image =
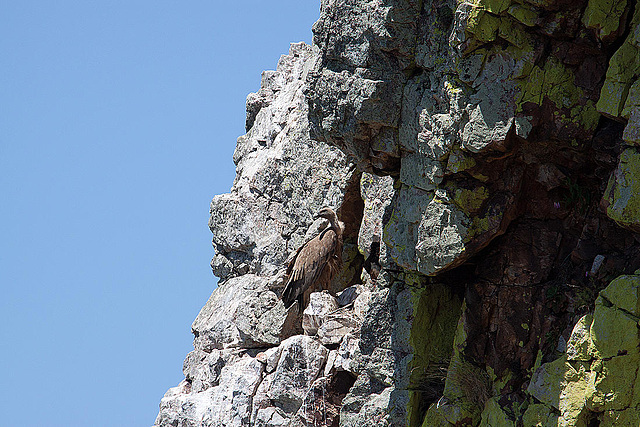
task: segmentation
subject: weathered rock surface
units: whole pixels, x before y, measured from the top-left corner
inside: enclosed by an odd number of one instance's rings
[[[558,426],[585,425],[598,414],[602,425],[633,425],[640,412],[640,398],[637,393],[639,381],[637,377],[640,360],[640,339],[637,332],[638,317],[640,276],[619,276],[606,288],[600,292],[593,315],[586,315],[577,322],[570,337],[567,353],[554,361],[542,364],[535,372],[526,391],[544,405],[559,411]],[[537,406],[533,411],[540,412]]]
[[[625,149],[620,155],[618,166],[612,175],[604,195],[605,200],[607,204],[607,215],[619,224],[634,231],[640,231],[640,182],[637,177],[640,177],[640,154],[637,149],[629,147]]]
[[[247,134],[239,138],[234,156],[238,174],[230,193],[212,199],[210,224],[216,253],[211,266],[221,283],[193,323],[194,348],[184,362],[185,380],[164,395],[156,422],[157,426],[515,426],[638,425],[640,412],[639,345],[640,233],[640,7],[637,1],[561,0],[455,2],[451,0],[322,0],[320,18],[314,27],[314,47],[296,43],[273,71],[263,73],[261,90],[247,98]],[[279,302],[288,258],[324,225],[312,216],[323,205],[334,206],[345,225],[344,267],[327,292],[313,294],[303,315]]]
[[[183,381],[179,386],[169,390],[165,395],[160,404],[160,412],[156,420],[155,425],[172,425],[189,426],[204,425],[227,426],[244,426],[249,425],[253,397],[262,378],[264,366],[252,357],[242,357],[230,365],[224,366],[221,370],[217,385],[202,391],[191,390],[191,385],[188,380]]]
[[[304,310],[303,314],[302,327],[306,335],[316,335],[319,329],[326,319],[327,315],[337,310],[339,306],[335,298],[327,292],[315,292],[310,295],[310,300],[308,305]]]
[[[211,351],[214,347],[219,349],[235,347],[252,348],[271,346],[279,344],[283,338],[294,333],[295,329],[293,325],[295,314],[285,309],[283,304],[274,292],[269,289],[267,279],[254,275],[249,274],[229,279],[213,293],[192,324],[192,330],[196,337],[194,343],[197,350]]]

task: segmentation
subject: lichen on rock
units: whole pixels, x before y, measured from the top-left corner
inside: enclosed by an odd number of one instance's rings
[[[638,322],[640,318],[640,99],[640,7],[637,0],[525,0],[425,0],[321,1],[320,19],[314,26],[314,46],[295,43],[274,70],[263,73],[260,91],[247,97],[246,134],[238,139],[234,159],[237,175],[230,193],[212,199],[210,223],[215,251],[211,266],[221,282],[192,325],[195,348],[184,361],[185,379],[162,398],[156,426],[255,426],[538,426],[637,425],[640,402]],[[334,207],[345,224],[343,266],[327,292],[313,293],[307,310],[286,309],[278,299],[286,278],[286,265],[298,248],[325,226],[312,215],[326,205]]]
[[[574,327],[568,346],[566,354],[554,361],[543,364],[534,374],[527,390],[536,400],[559,411],[558,425],[574,426],[584,424],[596,413],[603,414],[603,422],[608,425],[615,419],[623,420],[640,409],[640,397],[636,395],[639,381],[637,376],[640,363],[640,339],[637,332],[638,317],[640,276],[619,276],[600,292],[593,315],[584,316]]]
[[[627,148],[621,153],[618,165],[611,177],[605,193],[604,198],[607,203],[607,215],[622,226],[635,230],[640,230],[640,188],[638,187],[640,183],[640,154],[636,148]]]

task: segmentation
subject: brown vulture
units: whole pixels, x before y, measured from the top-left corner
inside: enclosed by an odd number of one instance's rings
[[[302,312],[308,303],[310,293],[321,287],[324,290],[328,290],[332,279],[339,270],[342,263],[342,252],[343,242],[342,238],[343,224],[339,222],[336,213],[328,207],[323,207],[316,216],[329,220],[329,225],[325,228],[315,237],[299,248],[295,256],[288,265],[287,271],[288,279],[281,297],[286,308],[290,307],[294,301],[298,300],[298,312]]]

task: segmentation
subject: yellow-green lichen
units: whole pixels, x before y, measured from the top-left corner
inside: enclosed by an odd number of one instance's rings
[[[625,102],[624,107],[621,113],[621,116],[628,119],[630,118],[632,112],[640,110],[640,78],[632,84],[628,92],[627,98]]]
[[[518,4],[514,4],[508,8],[508,14],[510,15],[523,24],[529,27],[534,26],[536,23],[538,16],[537,12],[531,8]]]
[[[447,170],[453,173],[458,173],[472,168],[477,165],[475,159],[471,156],[465,154],[461,149],[457,148],[452,151],[448,159]]]
[[[545,94],[544,90],[545,74],[544,70],[538,66],[534,66],[526,79],[522,82],[521,89],[521,97],[519,101],[520,106],[527,102],[531,102],[535,104],[541,105]]]
[[[572,71],[554,57],[550,57],[543,66],[533,66],[527,78],[520,79],[521,94],[518,103],[518,110],[522,112],[524,104],[529,102],[541,105],[546,97],[555,104],[554,119],[560,126],[572,126],[591,131],[596,128],[600,116],[592,101],[584,100],[585,96],[583,90],[574,83],[575,77]]]
[[[465,243],[470,241],[474,238],[488,231],[493,229],[497,229],[502,221],[504,213],[500,212],[493,214],[491,209],[490,209],[484,212],[484,216],[478,215],[474,215],[471,220],[471,225],[468,230],[466,238]]]
[[[467,48],[467,52],[473,51],[477,47],[487,44],[499,38],[518,48],[522,52],[514,57],[518,59],[529,52],[533,52],[535,44],[534,40],[525,29],[525,26],[531,19],[530,15],[513,6],[509,8],[511,2],[501,0],[485,1],[472,7],[467,18],[467,23],[466,30],[470,37],[471,41]],[[517,17],[505,13],[508,7]],[[526,22],[521,22],[518,18]]]
[[[614,357],[620,352],[627,352],[631,351],[639,345],[636,327],[637,321],[620,310],[611,307],[607,307],[604,303],[596,304],[596,308],[594,312],[594,320],[591,326],[590,332],[596,351],[597,357],[601,358]]]
[[[552,57],[546,62],[544,70],[544,78],[543,93],[559,107],[573,107],[579,99],[583,96],[582,90],[577,87],[574,83],[574,74],[559,61]]]
[[[463,300],[461,311],[462,315],[459,317],[456,328],[454,338],[453,345],[454,351],[461,351],[466,347],[467,334],[464,327],[465,319],[464,313],[466,312],[466,300]]]
[[[408,410],[411,426],[422,424],[424,409],[420,404],[424,400],[423,396],[431,396],[445,378],[447,368],[453,345],[453,340],[461,312],[462,302],[459,297],[452,292],[449,286],[437,284],[426,287],[418,287],[410,286],[413,310],[413,317],[409,339],[414,352],[410,365],[410,398]],[[414,279],[408,275],[404,278],[412,283],[423,280],[416,274]]]
[[[587,100],[584,105],[578,105],[574,106],[571,110],[571,117],[574,123],[577,124],[582,125],[582,127],[589,130],[593,130],[598,126],[599,120],[601,116],[592,100]]]
[[[531,370],[531,372],[535,372],[541,365],[542,364],[543,354],[541,350],[539,349],[536,356],[536,359],[533,366]]]
[[[600,295],[617,307],[629,313],[634,316],[640,316],[640,276],[636,275],[622,275],[612,281],[605,289],[600,292]]]
[[[499,379],[491,367],[487,367],[487,371],[491,379],[493,384],[493,388],[496,394],[500,394],[504,388],[513,378],[513,373],[510,369],[505,369],[502,373]]]
[[[499,14],[507,9],[511,5],[511,0],[484,0],[481,2],[487,11],[495,14]]]
[[[479,427],[494,427],[498,426],[505,427],[511,427],[515,426],[514,421],[510,420],[507,415],[498,403],[497,398],[494,397],[488,400],[485,406],[481,416],[481,421]]]
[[[523,416],[523,425],[529,427],[558,427],[558,414],[550,407],[543,404],[533,404],[528,407]]]
[[[608,203],[607,210],[607,215],[619,224],[632,230],[640,230],[640,154],[636,148],[628,148],[621,153],[618,165],[611,177],[604,195],[604,199]]]
[[[532,377],[527,392],[545,405],[530,405],[523,417],[524,426],[557,426],[586,425],[591,413],[603,413],[601,426],[638,425],[638,410],[640,406],[640,382],[637,377],[640,364],[640,339],[638,335],[638,317],[634,313],[640,313],[640,276],[619,276],[600,292],[593,315],[586,315],[577,322],[567,346],[567,354],[555,361],[543,364]],[[554,412],[551,406],[560,412],[556,423]]]
[[[444,396],[447,400],[450,403],[439,408],[446,419],[450,422],[457,425],[467,425],[470,421],[472,425],[477,425],[480,421],[481,414],[486,402],[491,396],[491,385],[487,373],[483,370],[464,359],[460,352],[454,351],[445,384]]]
[[[617,31],[620,25],[621,17],[627,4],[627,0],[589,0],[583,15],[582,20],[583,24],[588,28],[595,29],[600,39],[605,39]]]
[[[601,427],[637,426],[640,426],[640,409],[636,407],[628,408],[622,411],[618,411],[614,410],[608,411],[603,415],[602,422],[598,425]]]
[[[548,98],[555,103],[558,108],[569,108],[575,105],[583,96],[583,91],[574,84],[574,77],[573,73],[554,57],[550,57],[542,68],[535,66],[526,80],[522,82],[522,94],[519,103],[521,105],[526,102],[531,102],[541,105],[544,98]]]
[[[487,216],[482,217],[478,216],[473,216],[472,223],[468,233],[469,240],[489,230],[490,224],[490,218]]]
[[[634,383],[637,368],[640,364],[640,356],[636,349],[633,353],[614,357],[609,360],[602,360],[602,367],[600,372],[593,372],[589,377],[589,385],[585,398],[588,409],[595,412],[602,412],[606,410],[622,410],[630,406],[632,400]]]
[[[528,33],[523,25],[514,19],[510,19],[505,17],[500,20],[499,33],[500,37],[508,42],[512,45],[520,49],[524,52],[532,52],[534,49],[534,42],[532,37]]]
[[[625,117],[628,118],[633,105],[637,105],[638,100],[631,100],[629,111],[625,107],[630,90],[640,74],[640,50],[636,43],[634,31],[631,31],[621,46],[614,54],[611,59],[607,70],[605,82],[601,90],[600,97],[596,105],[597,109],[603,113],[614,117],[618,117],[625,113]],[[637,7],[631,24],[632,29],[637,29],[640,24],[640,8]]]
[[[479,186],[473,189],[457,188],[453,189],[453,201],[468,217],[479,210],[487,199],[488,199],[489,195],[487,188],[483,186]]]
[[[468,17],[466,30],[474,36],[473,38],[480,44],[491,42],[496,38],[500,24],[500,18],[486,11],[484,7],[475,5],[471,10]]]
[[[454,424],[449,423],[440,411],[438,411],[438,405],[434,402],[429,408],[425,416],[421,427],[450,427]]]

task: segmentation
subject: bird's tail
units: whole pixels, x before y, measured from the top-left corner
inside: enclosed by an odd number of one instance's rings
[[[292,281],[288,281],[282,294],[281,299],[283,301],[285,308],[289,308],[294,302],[298,296],[296,292],[296,287]]]

